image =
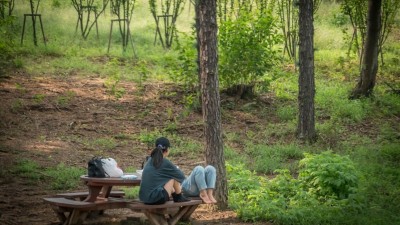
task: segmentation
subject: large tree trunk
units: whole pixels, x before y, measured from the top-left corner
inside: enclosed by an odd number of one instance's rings
[[[299,77],[299,93],[298,97],[299,109],[298,128],[297,132],[298,138],[310,142],[314,142],[316,138],[315,125],[315,118],[314,99],[315,93],[314,70],[314,47],[313,36],[314,32],[313,21],[313,0],[300,0],[299,3],[299,68],[300,72]]]
[[[227,181],[225,163],[223,151],[222,129],[221,120],[220,103],[219,86],[217,66],[218,62],[217,47],[217,33],[216,0],[199,0],[199,17],[200,27],[199,38],[201,82],[202,102],[203,120],[204,120],[206,144],[205,154],[207,163],[216,167],[217,173],[216,193],[215,194],[218,201],[218,207],[221,209],[227,209]]]
[[[352,99],[364,97],[368,97],[372,94],[374,86],[375,86],[377,70],[378,70],[378,50],[380,30],[381,8],[382,0],[369,0],[367,22],[367,32],[366,41],[364,47],[363,61],[362,61],[359,81],[349,97]]]

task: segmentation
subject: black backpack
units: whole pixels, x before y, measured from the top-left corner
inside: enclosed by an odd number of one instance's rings
[[[106,177],[107,174],[103,168],[103,163],[101,159],[103,159],[100,157],[93,157],[88,163],[88,176],[91,177],[95,177],[102,178]]]

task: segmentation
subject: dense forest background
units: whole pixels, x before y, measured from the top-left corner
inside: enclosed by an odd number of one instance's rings
[[[376,83],[371,96],[351,100],[350,95],[359,78],[367,9],[368,5],[365,1],[315,1],[314,25],[315,69],[315,115],[317,138],[313,144],[298,139],[296,133],[298,118],[298,32],[296,4],[291,1],[218,1],[218,44],[222,123],[228,185],[229,206],[242,221],[281,224],[400,224],[400,125],[400,34],[399,1],[383,1],[389,21],[381,43]],[[186,172],[204,156],[204,145],[199,92],[195,27],[195,9],[191,1],[155,1],[137,0],[111,7],[111,1],[88,1],[97,11],[79,8],[80,1],[37,1],[15,0],[1,7],[0,28],[0,92],[4,103],[0,109],[0,157],[5,169],[0,172],[1,185],[10,185],[10,180],[21,178],[30,182],[22,184],[52,192],[82,188],[77,177],[85,171],[85,162],[92,155],[114,156],[127,171],[136,169],[158,135],[169,136],[175,146],[171,159],[184,163],[182,167]],[[8,221],[5,201],[2,206],[0,221]],[[23,15],[32,13],[32,5],[34,14],[40,14],[41,18]],[[134,198],[138,190],[127,190]],[[170,8],[160,2],[171,2]]]

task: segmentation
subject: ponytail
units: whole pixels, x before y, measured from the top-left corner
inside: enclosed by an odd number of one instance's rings
[[[157,146],[151,153],[152,160],[153,166],[157,169],[161,166],[163,158],[163,152],[165,151],[161,146]]]

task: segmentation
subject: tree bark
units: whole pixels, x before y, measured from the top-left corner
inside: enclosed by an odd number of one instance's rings
[[[361,66],[360,77],[358,82],[356,86],[353,90],[350,96],[351,99],[357,99],[363,97],[369,97],[372,93],[375,85],[377,72],[378,68],[378,51],[380,30],[381,10],[382,0],[369,0],[368,3],[367,28],[367,34],[365,43],[364,47],[363,60]]]
[[[313,37],[314,33],[313,20],[313,0],[300,0],[299,3],[299,72],[300,70],[299,79],[299,93],[298,97],[299,109],[298,128],[297,132],[298,138],[312,143],[316,140],[315,123],[315,118],[314,99],[315,93],[314,70],[314,44]]]
[[[217,66],[218,62],[217,45],[217,29],[216,0],[199,0],[199,16],[200,30],[199,34],[200,64],[201,78],[202,110],[205,129],[204,128],[206,142],[205,151],[206,162],[216,168],[217,172],[217,178],[215,196],[218,201],[217,206],[221,209],[227,209],[227,183],[225,163],[223,147],[220,105],[219,84]]]
[[[198,93],[200,93],[201,93],[201,84],[200,57],[200,45],[199,47],[200,39],[200,13],[199,0],[192,0],[193,6],[194,4],[195,14],[195,21],[196,39],[196,44],[197,56],[196,60],[198,76],[198,85],[199,83],[198,89]],[[199,110],[203,107],[201,106],[202,104],[201,95],[199,94],[198,97],[200,107],[198,108]]]

